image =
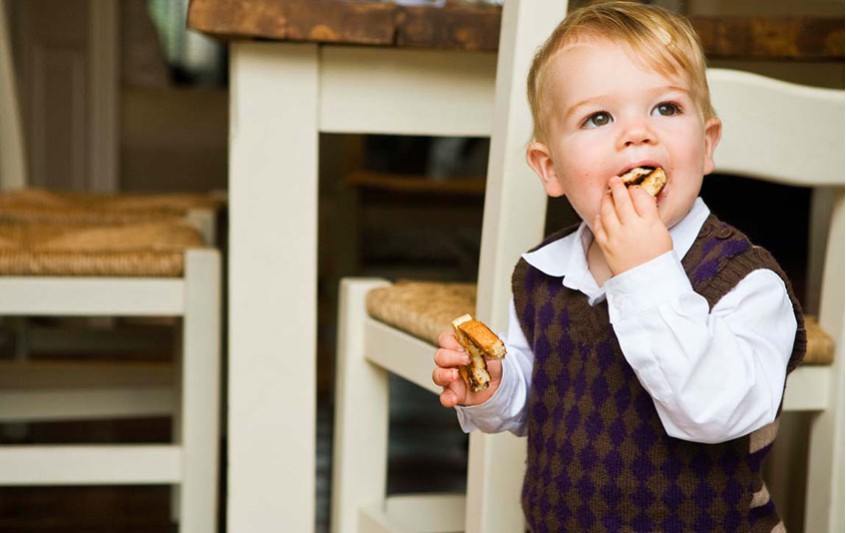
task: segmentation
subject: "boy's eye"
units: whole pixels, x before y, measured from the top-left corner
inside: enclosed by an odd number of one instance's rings
[[[608,113],[604,112],[597,112],[588,117],[584,122],[582,127],[589,128],[594,128],[604,126],[612,122],[612,118]]]
[[[666,102],[658,105],[653,109],[653,114],[657,113],[658,115],[665,116],[672,116],[680,113],[681,111],[678,105],[670,102]]]

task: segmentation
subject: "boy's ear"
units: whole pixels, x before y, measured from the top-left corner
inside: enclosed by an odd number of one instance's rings
[[[533,140],[528,146],[526,152],[526,157],[528,165],[533,169],[540,179],[548,196],[553,197],[558,197],[563,195],[564,191],[558,178],[553,160],[549,148],[544,144]]]
[[[704,175],[710,174],[715,169],[714,156],[715,150],[720,141],[722,129],[722,123],[720,119],[716,117],[712,117],[705,122],[705,130]]]

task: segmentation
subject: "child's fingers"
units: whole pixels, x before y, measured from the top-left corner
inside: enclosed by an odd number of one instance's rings
[[[600,245],[604,245],[607,241],[607,234],[604,229],[602,225],[601,218],[598,213],[594,218],[592,231],[595,238]]]
[[[458,351],[462,351],[463,349],[456,339],[454,332],[450,331],[445,331],[440,334],[438,339],[438,343],[440,347],[452,350]]]
[[[449,385],[454,381],[461,378],[457,368],[445,368],[437,367],[433,370],[432,379],[435,384],[442,387],[445,387]]]
[[[631,188],[631,195],[633,206],[639,217],[646,217],[657,216],[657,203],[655,198],[653,197],[640,186],[635,186]]]
[[[607,233],[613,233],[616,229],[620,227],[620,221],[617,214],[611,194],[605,194],[601,200],[599,214],[601,225]]]
[[[444,388],[444,390],[440,395],[439,399],[442,406],[446,408],[451,408],[463,403],[466,395],[465,389],[457,387],[455,384],[459,382],[454,382],[449,386]],[[461,382],[462,386],[463,382]]]
[[[625,223],[633,218],[637,215],[630,196],[629,191],[625,186],[620,178],[615,176],[609,180],[609,185],[616,213],[621,223]]]
[[[464,351],[456,351],[451,349],[439,348],[435,353],[434,362],[437,367],[446,368],[452,368],[465,365],[470,363],[470,358]]]

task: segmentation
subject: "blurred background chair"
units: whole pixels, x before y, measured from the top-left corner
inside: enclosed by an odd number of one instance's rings
[[[0,223],[0,316],[162,316],[179,318],[179,341],[175,347],[172,364],[97,364],[16,360],[0,362],[0,421],[69,420],[133,416],[155,412],[174,416],[172,444],[0,445],[0,485],[120,485],[171,484],[179,489],[174,510],[181,531],[215,532],[217,517],[220,397],[221,280],[219,251],[205,246],[199,232],[186,225],[151,223],[114,227]]]
[[[0,447],[3,485],[84,485],[171,484],[175,487],[172,514],[186,531],[213,531],[216,525],[220,431],[221,258],[214,246],[219,242],[218,227],[225,204],[224,194],[100,194],[28,189],[29,176],[6,4],[0,0],[0,142],[0,283],[7,296],[0,311],[7,341],[17,357],[0,359],[0,417],[7,442],[28,442],[28,427],[20,423],[164,417],[172,419],[173,444],[73,446],[18,445]],[[123,354],[137,350],[153,350],[166,355],[153,361],[127,361]],[[31,356],[44,351],[51,353],[49,358]]]
[[[527,35],[548,35],[543,23],[560,20],[560,5],[533,6],[533,15],[521,11],[527,6],[506,2],[497,75],[497,98],[486,194],[478,284],[392,283],[377,279],[344,279],[341,290],[337,374],[333,498],[333,531],[414,530],[520,531],[523,526],[519,500],[525,450],[523,443],[509,435],[470,435],[467,495],[386,496],[388,401],[388,374],[396,374],[436,394],[441,390],[431,382],[432,358],[438,333],[450,329],[450,319],[473,310],[497,331],[505,331],[510,272],[519,254],[541,239],[544,215],[542,192],[524,164],[523,150],[528,134],[528,110],[522,95],[524,72],[535,46]],[[802,87],[737,71],[709,71],[714,104],[725,124],[723,140],[716,153],[718,172],[814,189],[806,299],[818,319],[808,318],[809,344],[805,363],[791,375],[783,410],[813,412],[807,458],[806,531],[835,531],[842,522],[843,408],[843,92]]]
[[[22,110],[13,58],[7,1],[1,0],[0,5],[0,116],[4,117],[0,122],[0,224],[47,224],[84,227],[89,226],[115,227],[143,223],[176,223],[186,221],[198,229],[205,243],[215,246],[218,242],[218,228],[225,203],[225,194],[217,192],[209,194],[108,194],[70,192],[28,188],[29,178]],[[27,358],[33,353],[48,351],[52,353],[106,353],[110,350],[155,348],[157,336],[170,343],[168,335],[150,335],[149,328],[127,327],[120,321],[110,318],[77,321],[72,324],[60,318],[46,321],[17,316],[4,319],[6,339],[18,358]],[[101,364],[114,370],[116,365],[124,365],[122,371],[133,372],[133,366],[120,362],[86,361],[76,371],[89,372]],[[168,413],[162,411],[161,402],[152,399],[146,415],[155,416]],[[129,416],[144,416],[143,403],[136,402],[135,407],[125,414]],[[120,414],[120,402],[110,408],[115,416]],[[52,416],[47,410],[35,418]],[[62,364],[71,367],[75,361],[71,360]],[[48,409],[46,404],[41,404],[42,409]]]

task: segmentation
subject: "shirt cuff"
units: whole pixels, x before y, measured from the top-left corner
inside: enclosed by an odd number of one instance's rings
[[[692,287],[682,265],[675,252],[671,250],[649,261],[607,280],[605,286],[608,303],[610,323],[614,324],[621,321],[670,301],[677,299],[684,294],[692,291]]]

